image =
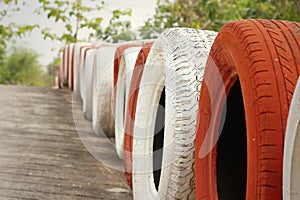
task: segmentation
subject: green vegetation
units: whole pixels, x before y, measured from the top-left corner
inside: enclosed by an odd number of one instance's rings
[[[188,27],[200,29],[208,29],[218,31],[225,24],[231,21],[253,18],[276,19],[282,19],[294,21],[300,21],[300,1],[296,0],[178,0],[174,1],[166,0],[163,2],[158,0],[157,5],[156,12],[154,16],[146,21],[144,26],[140,28],[141,36],[144,38],[154,38],[164,29],[170,27]]]
[[[12,14],[19,11],[20,9],[18,0],[3,0],[5,1],[0,1],[0,48],[5,48],[9,39],[16,35],[20,37],[24,35],[27,32],[31,31],[35,28],[38,28],[38,25],[23,25],[21,26],[14,23],[10,23],[6,25],[5,25],[1,23],[5,17],[7,17]],[[24,6],[25,4],[25,0],[22,4]]]
[[[35,51],[21,47],[19,48],[13,46],[12,52],[9,56],[5,57],[5,52],[2,48],[1,53],[0,72],[0,84],[15,84],[28,86],[32,86],[43,87],[48,86],[45,80],[48,76],[42,69],[41,65],[37,62],[38,55]],[[52,83],[53,85],[53,80]]]
[[[75,0],[71,1],[63,0],[57,0],[53,1],[47,0],[38,0],[41,6],[37,11],[37,14],[46,13],[49,20],[53,20],[58,23],[61,23],[65,29],[62,34],[54,32],[48,28],[40,30],[45,39],[49,39],[59,41],[65,44],[78,41],[78,34],[81,30],[86,29],[90,30],[90,34],[88,38],[82,39],[86,41],[93,39],[98,40],[103,40],[113,42],[117,42],[121,40],[132,40],[137,37],[131,30],[131,22],[125,18],[131,15],[132,9],[118,10],[114,10],[108,26],[104,28],[101,24],[103,19],[100,17],[90,17],[95,16],[104,8],[104,1],[100,2],[91,0],[92,5],[85,5],[87,1]],[[55,59],[52,63],[47,66],[46,72],[42,71],[42,66],[37,62],[38,54],[32,50],[23,48],[14,47],[12,54],[7,57],[6,52],[7,43],[13,36],[23,36],[26,32],[30,32],[35,28],[40,28],[37,24],[20,26],[13,23],[6,25],[0,24],[0,84],[18,84],[22,85],[43,87],[48,86],[53,86],[54,77],[57,75],[57,67],[59,64],[59,59]],[[16,0],[5,0],[0,2],[0,22],[6,17],[20,10],[20,7],[25,5],[26,1]]]
[[[127,41],[136,39],[136,35],[130,30],[131,28],[131,22],[128,20],[122,20],[122,18],[127,16],[131,16],[132,10],[130,9],[127,9],[123,10],[114,10],[112,13],[113,15],[111,19],[110,18],[109,26],[104,29],[105,30],[100,29],[96,30],[96,35],[98,39],[102,39],[106,41],[117,42],[123,40]]]
[[[140,29],[140,36],[145,39],[152,38],[156,38],[165,28],[174,27],[191,27],[199,29],[209,29],[218,31],[225,23],[232,21],[249,18],[283,19],[294,21],[300,21],[300,0],[165,0],[163,1],[157,0],[157,8],[154,16],[148,19]],[[41,30],[44,38],[59,41],[65,44],[78,41],[78,33],[84,29],[90,31],[90,36],[81,40],[102,40],[112,42],[116,42],[124,40],[132,40],[137,38],[136,34],[131,30],[131,22],[128,20],[132,13],[132,9],[126,9],[122,10],[118,9],[113,11],[107,27],[102,26],[103,18],[98,16],[105,9],[105,5],[104,1],[90,0],[87,6],[87,1],[75,0],[70,1],[66,0],[37,0],[40,4],[40,8],[37,9],[37,14],[46,14],[49,20],[62,24],[65,29],[62,33],[54,32],[48,28]],[[52,63],[48,65],[45,73],[42,69],[41,65],[37,62],[38,54],[32,50],[14,47],[11,54],[7,53],[7,44],[13,36],[17,36],[21,37],[26,33],[40,27],[35,24],[18,25],[13,23],[8,24],[0,23],[0,80],[0,84],[18,84],[34,86],[52,86],[54,77],[56,76],[59,59],[55,59]],[[25,0],[4,0],[0,2],[0,22],[6,17],[12,16],[14,12],[18,12],[26,2]]]
[[[84,39],[87,40],[94,39],[110,41],[111,42],[117,42],[120,40],[130,40],[135,39],[135,34],[130,31],[131,25],[131,21],[123,19],[131,15],[132,9],[119,10],[115,10],[112,12],[112,16],[107,27],[102,26],[103,17],[91,17],[96,16],[103,10],[105,5],[104,1],[98,2],[100,1],[90,0],[89,5],[85,5],[88,3],[86,1],[76,0],[71,1],[65,0],[56,1],[44,0],[38,0],[41,4],[41,9],[46,13],[48,18],[60,23],[64,24],[65,29],[64,33],[60,35],[57,33],[53,32],[48,28],[42,30],[42,35],[43,33],[45,39],[48,38],[68,43],[74,42],[78,41],[78,34],[81,30],[86,29],[90,31],[89,37]],[[71,23],[75,21],[77,23]]]

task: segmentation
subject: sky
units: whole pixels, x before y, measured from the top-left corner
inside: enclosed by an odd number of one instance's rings
[[[103,17],[103,26],[107,25],[109,19],[110,19],[112,10],[119,9],[132,8],[132,15],[130,18],[132,25],[132,29],[135,30],[142,26],[144,21],[150,17],[154,15],[155,11],[156,4],[156,0],[105,0],[105,8],[101,12],[101,17]],[[45,66],[53,61],[54,57],[58,55],[59,50],[63,47],[61,42],[51,41],[50,39],[44,40],[41,33],[41,29],[34,29],[30,34],[26,34],[25,37],[19,38],[15,38],[16,43],[14,44],[17,46],[22,46],[28,48],[34,49],[40,56],[38,60],[41,64]],[[13,22],[19,24],[37,24],[43,28],[48,27],[52,30],[58,33],[62,33],[64,29],[62,24],[51,22],[53,21],[48,20],[46,14],[42,14],[42,16],[37,15],[34,11],[39,8],[40,5],[37,0],[27,0],[25,6],[22,6],[20,11],[11,16],[7,17],[0,22],[6,24]],[[79,37],[83,37],[88,34],[85,30],[79,33]],[[89,0],[85,0],[86,2]]]

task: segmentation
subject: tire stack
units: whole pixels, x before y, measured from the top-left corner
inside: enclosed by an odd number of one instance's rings
[[[219,32],[208,31],[185,28],[173,28],[165,30],[155,41],[133,41],[122,43],[99,43],[95,44],[81,43],[67,45],[62,52],[62,58],[57,83],[62,87],[68,85],[83,102],[83,112],[86,119],[92,121],[93,129],[97,135],[114,138],[117,154],[124,162],[124,170],[128,184],[132,187],[134,199],[204,199],[208,200],[223,199],[227,200],[244,199],[250,200],[255,199],[271,200],[276,199],[299,199],[300,189],[300,141],[298,135],[300,124],[300,83],[296,86],[300,72],[300,23],[286,21],[250,19],[227,23]]]
[[[261,20],[244,20],[237,22],[233,22],[224,26],[218,35],[211,50],[204,75],[204,83],[201,89],[201,96],[199,104],[195,159],[196,187],[203,184],[203,187],[198,187],[196,191],[199,197],[204,196],[208,199],[282,199],[282,184],[283,148],[287,118],[291,101],[300,70],[300,64],[297,60],[300,56],[299,46],[300,37],[298,24],[285,21]],[[213,76],[216,70],[221,77],[220,81],[227,99],[227,110],[223,109],[225,100],[220,93],[220,88],[216,86]],[[221,117],[226,114],[226,118],[223,122],[224,126],[219,138],[219,133]]]

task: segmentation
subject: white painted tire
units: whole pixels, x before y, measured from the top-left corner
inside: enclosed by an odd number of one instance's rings
[[[210,49],[216,35],[216,32],[182,28],[173,28],[164,31],[154,43],[152,47],[145,65],[140,85],[136,110],[133,145],[132,160],[133,195],[135,199],[195,199],[194,180],[194,145],[198,107],[199,92],[206,62]],[[163,149],[156,150],[153,154],[154,135],[155,123],[165,123],[163,145]],[[160,177],[158,189],[155,187],[153,171],[161,168],[159,166],[154,166],[153,156],[163,152]],[[158,105],[163,88],[165,88],[165,117],[161,121],[156,119]]]
[[[89,60],[86,58],[90,58],[94,56],[94,53],[95,47],[89,46],[91,47],[84,48],[82,62],[81,67],[79,72],[79,76],[80,92],[80,96],[82,100],[83,101],[86,94],[86,90],[85,92],[86,86],[86,81],[87,79],[85,78],[86,68],[93,64],[93,60]]]
[[[60,76],[60,81],[61,87],[64,87],[67,83],[67,81],[65,77],[66,77],[65,74],[65,70],[67,63],[67,48],[68,50],[67,46],[65,46],[62,52],[61,57],[60,72],[59,70]]]
[[[83,53],[84,49],[89,47],[92,45],[89,43],[76,43],[74,49],[74,74],[73,93],[75,97],[80,97],[80,80],[79,80],[80,75],[79,75],[81,71],[83,62]]]
[[[63,69],[62,76],[62,82],[63,86],[67,85],[67,74],[68,58],[68,53],[69,45],[66,45],[64,51],[64,60],[62,71]]]
[[[92,120],[92,104],[91,106],[92,100],[92,82],[94,63],[96,52],[97,49],[95,48],[91,48],[87,53],[87,55],[84,63],[83,74],[83,81],[81,81],[83,86],[82,96],[83,108],[83,112],[85,119],[86,119],[90,121]]]
[[[75,43],[71,43],[70,45],[69,43],[69,55],[68,60],[69,58],[67,69],[68,67],[68,85],[71,90],[73,90],[73,86],[74,74],[74,51]]]
[[[63,49],[60,54],[60,63],[58,71],[59,85],[60,88],[62,88],[63,84],[62,85],[63,77],[62,79],[63,73],[63,69],[64,65],[63,67],[64,63],[64,49]]]
[[[108,44],[105,46],[101,47],[96,50],[95,61],[93,76],[93,84],[92,89],[93,87],[92,110],[92,119],[93,129],[96,134],[100,136],[106,135],[108,137],[114,137],[114,123],[112,103],[113,81],[113,74],[114,58],[116,50],[117,44]]]
[[[300,173],[299,169],[300,165],[300,77],[298,80],[293,96],[290,107],[289,112],[285,137],[284,151],[283,172],[283,200],[296,200],[300,199]]]
[[[115,90],[116,94],[115,105],[115,144],[117,153],[120,158],[123,158],[124,148],[124,134],[125,116],[127,105],[128,96],[131,79],[137,57],[142,47],[132,47],[125,50],[122,56],[119,68],[118,77],[117,81],[118,80]]]
[[[68,44],[65,48],[65,58],[64,63],[64,67],[63,71],[64,69],[63,75],[64,73],[64,83],[62,83],[66,86],[68,86],[68,79],[69,73],[68,69],[69,70],[70,54],[70,44]]]
[[[97,50],[96,55],[94,71],[93,84],[93,88],[92,113],[92,120],[93,128],[96,134],[100,136],[106,135],[106,137],[114,137],[114,97],[114,66],[115,54],[119,46],[131,44],[142,45],[144,41],[131,41],[127,42],[112,44],[107,44]]]
[[[82,99],[83,103],[83,113],[85,118],[90,121],[92,120],[92,109],[93,89],[93,80],[94,74],[93,76],[95,64],[95,57],[97,49],[101,47],[106,45],[106,43],[98,42],[96,42],[92,44],[94,48],[88,51],[87,55],[82,72],[84,77],[83,86],[84,90],[83,91]]]

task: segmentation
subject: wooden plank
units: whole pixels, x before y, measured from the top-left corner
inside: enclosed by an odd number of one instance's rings
[[[0,85],[0,173],[0,199],[98,199],[122,199],[127,200],[132,199],[132,193],[126,182],[123,171],[114,170],[115,166],[121,166],[124,164],[117,157],[115,151],[111,150],[110,146],[105,139],[99,140],[91,131],[91,127],[84,130],[88,132],[83,139],[96,146],[94,154],[100,154],[105,161],[110,160],[113,166],[111,166],[94,158],[82,143],[75,128],[72,110],[72,94],[67,90],[58,90],[13,86],[6,86]],[[81,121],[86,126],[92,126],[89,122]]]

